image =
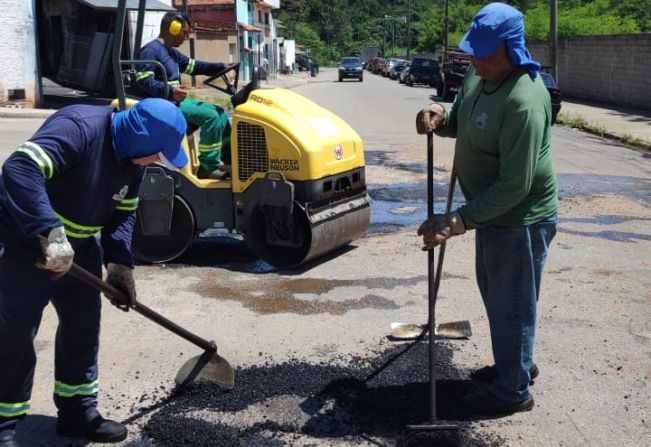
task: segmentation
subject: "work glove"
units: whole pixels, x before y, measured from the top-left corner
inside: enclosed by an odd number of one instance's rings
[[[416,128],[418,134],[426,134],[435,130],[442,124],[445,118],[445,107],[438,103],[434,103],[418,112],[416,119]]]
[[[456,211],[444,214],[435,214],[424,222],[419,228],[417,232],[418,236],[423,236],[423,250],[427,251],[432,249],[451,237],[465,233],[466,229],[460,214]]]
[[[43,261],[36,264],[36,267],[55,273],[54,279],[57,279],[67,273],[71,267],[74,257],[74,250],[68,241],[64,231],[64,227],[60,226],[50,230],[47,236],[39,235],[38,238],[43,254]]]
[[[129,308],[137,305],[135,283],[133,275],[133,268],[122,264],[108,263],[107,266],[107,283],[123,293],[127,299],[126,302],[117,297],[109,296],[108,297],[112,304],[121,310],[128,312]]]

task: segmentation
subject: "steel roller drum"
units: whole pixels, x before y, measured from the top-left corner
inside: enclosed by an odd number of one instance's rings
[[[263,224],[253,224],[247,238],[252,248],[263,260],[276,267],[286,269],[296,267],[347,244],[363,235],[368,228],[370,220],[370,199],[365,194],[331,205],[319,210],[309,210],[295,203],[293,215],[293,225],[299,229],[301,244],[297,247],[290,247],[268,244],[266,236],[267,227]],[[264,222],[264,218],[259,214],[252,222]]]

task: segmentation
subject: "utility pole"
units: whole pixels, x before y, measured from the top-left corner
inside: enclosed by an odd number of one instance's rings
[[[558,57],[557,53],[558,45],[558,38],[557,15],[557,0],[550,0],[550,43],[549,41],[550,46],[549,50],[550,54],[550,64],[552,68],[552,75],[556,81],[557,85],[560,85],[559,81],[558,72]]]
[[[411,36],[410,30],[411,8],[411,0],[407,0],[407,58],[409,61],[410,57],[410,52]]]
[[[391,19],[392,28],[392,32],[391,37],[392,47],[391,56],[395,58],[395,17],[393,16],[385,15],[385,19],[387,18]]]
[[[448,35],[449,31],[448,10],[448,0],[445,0],[445,6],[444,27],[444,52],[447,51],[448,47]]]
[[[392,16],[392,56],[395,57],[395,17]]]
[[[191,33],[189,39],[190,54],[190,58],[195,59],[195,41],[194,32],[192,28],[192,24],[189,23]],[[190,20],[188,4],[188,0],[183,0],[183,13],[188,20]],[[191,78],[192,88],[196,87],[196,77],[192,74]]]

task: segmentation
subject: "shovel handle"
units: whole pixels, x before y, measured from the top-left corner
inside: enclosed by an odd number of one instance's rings
[[[189,331],[144,305],[136,301],[136,304],[131,308],[146,318],[152,321],[210,353],[215,353],[217,348],[214,342],[209,341]],[[125,294],[78,265],[73,263],[68,273],[75,278],[105,294],[108,297],[112,297],[123,302],[129,301]]]

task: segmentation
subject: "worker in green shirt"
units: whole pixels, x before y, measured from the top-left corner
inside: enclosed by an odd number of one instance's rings
[[[423,223],[417,233],[423,237],[425,251],[450,238],[472,229],[476,230],[476,277],[490,325],[492,347],[495,364],[473,371],[471,377],[488,385],[480,391],[464,397],[463,403],[477,414],[493,415],[531,410],[535,403],[528,387],[539,371],[533,359],[536,325],[536,313],[542,275],[550,244],[557,231],[557,183],[552,163],[551,142],[551,109],[550,96],[538,74],[540,67],[525,47],[523,16],[519,11],[503,3],[491,3],[480,10],[472,21],[471,27],[459,44],[460,48],[471,55],[472,66],[465,77],[463,86],[450,110],[439,104],[433,104],[419,112],[416,119],[418,133],[434,132],[440,136],[456,138],[454,165],[466,203],[448,214],[436,214]]]

